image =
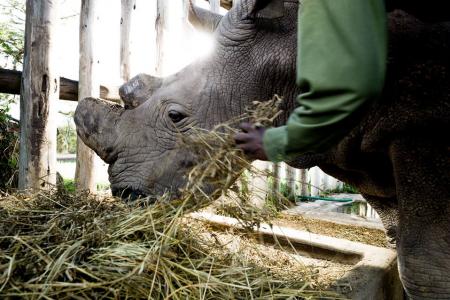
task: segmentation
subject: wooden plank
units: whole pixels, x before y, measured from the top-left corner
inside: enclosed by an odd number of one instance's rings
[[[124,82],[127,82],[130,78],[130,57],[131,53],[130,44],[130,31],[132,16],[133,11],[136,9],[136,0],[121,0],[121,13],[120,32],[121,36],[120,41],[120,67],[121,77]]]
[[[21,82],[22,72],[13,70],[4,69],[0,68],[0,93],[13,94],[19,95]],[[78,101],[78,81],[69,79],[68,78],[60,77],[59,96],[59,100]],[[116,102],[120,102],[119,87],[117,86],[112,86],[100,85],[100,98]]]
[[[98,61],[96,56],[94,44],[97,22],[97,10],[98,0],[82,0],[81,4],[80,19],[80,56],[79,79],[79,87],[78,96],[79,100],[88,97],[98,97],[100,93],[99,86],[97,81]],[[96,154],[88,147],[78,137],[77,144],[77,157],[75,177],[76,187],[78,191],[83,191],[87,190],[91,192],[96,192],[95,177],[95,170],[94,165]]]
[[[233,1],[231,0],[222,0],[220,1],[221,6],[228,10],[231,9],[232,5],[233,5]]]
[[[0,68],[0,93],[13,94],[20,94],[21,82],[22,72],[13,70],[8,70]]]
[[[58,11],[58,1],[44,0],[27,0],[26,7],[25,49],[24,62],[24,68],[22,80],[20,108],[21,122],[20,139],[19,176],[19,190],[28,191],[52,188],[56,183],[56,101],[59,97],[59,76],[56,70],[58,62],[54,61],[58,53],[57,46],[58,42],[56,32],[59,20]]]
[[[79,101],[78,100],[78,81],[68,79],[60,77],[60,93],[59,98],[63,100]]]
[[[121,104],[122,102],[119,93],[119,86],[107,86],[101,85],[99,86],[100,92],[100,98],[112,101]]]

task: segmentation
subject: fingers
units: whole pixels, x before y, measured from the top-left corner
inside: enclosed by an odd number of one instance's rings
[[[249,135],[247,133],[239,132],[241,133],[236,133],[234,137],[236,144],[242,144],[248,142],[250,139]]]
[[[256,146],[252,143],[248,143],[248,142],[246,143],[236,143],[236,148],[242,150],[246,155],[253,156],[254,153],[258,150]]]
[[[253,139],[251,135],[247,133],[240,132],[240,133],[235,134],[234,138],[237,148],[238,148],[244,151],[245,153],[250,152],[254,150]]]
[[[236,144],[242,144],[250,142],[252,140],[252,136],[248,133],[255,130],[252,124],[247,122],[239,124],[239,128],[243,131],[242,132],[236,133],[234,137]]]
[[[238,145],[238,148],[242,150],[245,154],[250,155],[248,154],[253,154],[256,150],[254,145],[252,144],[248,144],[248,143],[246,144],[242,144]]]
[[[241,149],[248,157],[252,159],[256,159],[267,160],[267,157],[263,148],[262,141],[263,136],[266,129],[262,127],[260,128],[255,128],[253,124],[246,122],[248,123],[242,123],[239,127],[242,131],[235,134],[234,138],[237,148]]]
[[[248,132],[254,130],[254,126],[250,123],[246,122],[245,123],[241,123],[239,127],[243,132]]]

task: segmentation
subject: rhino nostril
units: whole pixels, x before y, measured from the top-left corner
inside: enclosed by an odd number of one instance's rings
[[[180,167],[185,168],[190,168],[194,166],[195,164],[195,162],[194,161],[189,159],[190,160],[184,160],[180,162]]]

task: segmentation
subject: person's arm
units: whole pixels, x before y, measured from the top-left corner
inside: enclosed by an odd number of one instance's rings
[[[297,100],[300,105],[290,116],[286,126],[265,130],[263,141],[264,150],[269,159],[276,162],[291,159],[306,152],[322,152],[339,141],[358,121],[358,111],[366,104],[379,97],[383,89],[386,65],[387,47],[386,17],[384,0],[303,0],[299,12],[297,75],[297,82],[302,91]]]

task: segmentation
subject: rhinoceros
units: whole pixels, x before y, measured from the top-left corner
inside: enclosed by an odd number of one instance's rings
[[[383,98],[366,109],[358,125],[354,126],[340,142],[325,153],[307,153],[288,163],[295,167],[306,168],[318,166],[327,173],[356,187],[378,212],[390,237],[396,241],[401,279],[407,293],[411,299],[450,299],[450,161],[449,157],[450,89],[450,24],[433,19],[428,10],[421,10],[413,5],[412,14],[398,9],[392,10],[389,15],[389,54],[387,78]],[[125,106],[108,103],[100,99],[88,98],[80,101],[75,114],[78,136],[109,165],[109,176],[113,194],[122,196],[157,195],[170,191],[175,192],[186,183],[184,175],[195,162],[195,157],[180,145],[179,134],[189,135],[193,126],[207,129],[241,114],[255,100],[270,99],[275,93],[284,97],[283,114],[278,121],[281,125],[296,105],[295,99],[299,91],[295,82],[297,13],[300,3],[296,0],[277,0],[240,0],[224,17],[192,6],[189,20],[196,26],[214,32],[215,50],[208,56],[193,63],[172,76],[161,78],[140,74],[122,86],[121,93]]]

